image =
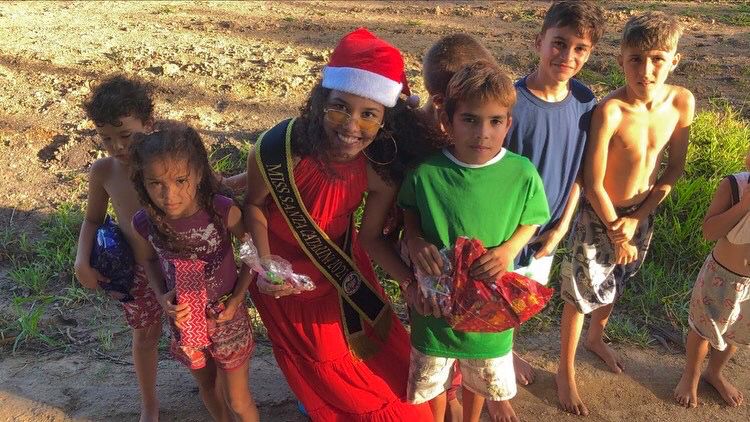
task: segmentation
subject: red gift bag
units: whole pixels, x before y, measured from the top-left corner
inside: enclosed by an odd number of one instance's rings
[[[185,303],[189,304],[191,312],[184,328],[180,330],[179,346],[183,348],[203,348],[210,344],[207,321],[206,309],[208,302],[204,271],[205,262],[201,260],[191,260],[173,259],[169,261],[174,266],[174,277],[177,303],[181,304]]]
[[[506,272],[498,279],[491,283],[469,278],[469,269],[475,260],[487,252],[480,240],[458,237],[454,249],[455,264],[452,314],[447,318],[449,323],[455,330],[467,332],[499,332],[512,328],[516,328],[542,310],[552,296],[553,290],[545,287],[530,278],[511,272]]]

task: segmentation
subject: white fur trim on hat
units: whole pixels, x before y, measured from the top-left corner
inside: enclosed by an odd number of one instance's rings
[[[387,107],[394,107],[399,96],[402,90],[403,84],[382,75],[362,69],[349,67],[336,67],[326,66],[323,70],[322,87],[342,91],[370,99],[379,103]]]

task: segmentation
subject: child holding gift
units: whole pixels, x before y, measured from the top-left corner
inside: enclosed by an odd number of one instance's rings
[[[248,387],[249,358],[253,348],[252,333],[244,302],[250,279],[250,270],[244,264],[238,277],[230,236],[241,238],[245,235],[240,209],[228,198],[216,194],[218,185],[209,165],[206,150],[196,130],[182,124],[170,122],[162,124],[160,130],[147,135],[139,135],[131,148],[132,168],[131,177],[143,207],[133,218],[132,225],[137,234],[136,259],[144,268],[159,302],[172,321],[171,354],[190,369],[198,384],[202,400],[214,420],[258,421],[258,413]]]
[[[440,249],[452,246],[460,235],[478,239],[490,248],[471,268],[472,278],[493,280],[512,267],[514,258],[535,232],[536,226],[547,222],[549,211],[539,175],[529,160],[504,149],[503,142],[511,123],[510,111],[516,99],[512,81],[493,63],[478,61],[463,68],[451,78],[440,114],[440,119],[454,145],[432,156],[409,174],[402,185],[398,200],[405,213],[405,237],[411,261],[422,272],[436,276],[442,272]],[[513,329],[497,333],[467,333],[453,330],[444,318],[412,312],[412,350],[407,398],[416,404],[430,400],[436,420],[442,420],[445,412],[445,390],[450,383],[454,362],[458,359],[463,379],[464,421],[478,421],[486,397],[497,420],[518,421],[509,401],[517,393],[511,352]],[[406,287],[409,298],[415,295],[416,283],[411,283]]]

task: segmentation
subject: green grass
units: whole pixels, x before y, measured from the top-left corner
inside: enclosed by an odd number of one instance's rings
[[[91,294],[79,287],[73,278],[71,268],[75,258],[77,235],[83,216],[81,207],[71,203],[63,203],[41,222],[41,238],[34,242],[29,241],[25,236],[12,237],[15,230],[11,227],[6,228],[0,239],[4,251],[11,248],[19,248],[12,253],[8,275],[18,288],[14,290],[12,301],[13,320],[0,327],[4,335],[15,335],[13,347],[14,352],[25,343],[42,343],[52,347],[61,344],[44,326],[43,322],[48,310],[55,304],[65,306],[90,300]]]
[[[581,70],[577,77],[582,81],[591,87],[598,95],[605,94],[625,85],[625,77],[618,65],[615,63],[607,63],[602,70],[594,70],[587,67]]]
[[[214,171],[225,176],[229,176],[241,173],[246,170],[246,165],[247,157],[252,146],[244,143],[237,147],[233,145],[216,147],[209,152],[209,160]]]

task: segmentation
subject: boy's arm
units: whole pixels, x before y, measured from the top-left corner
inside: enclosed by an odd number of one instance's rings
[[[637,210],[629,216],[637,221],[642,221],[655,211],[658,206],[670,193],[674,185],[683,173],[688,149],[689,130],[694,117],[695,101],[691,92],[682,88],[675,101],[675,107],[679,113],[680,117],[669,141],[668,164],[662,175],[658,178],[646,199]]]
[[[514,260],[521,250],[531,239],[539,225],[519,225],[509,239],[500,245],[490,249],[473,263],[470,272],[472,278],[483,280],[493,280],[505,273],[510,265]]]
[[[626,240],[617,241],[613,239],[612,224],[619,220],[614,206],[603,184],[606,171],[609,144],[622,119],[622,113],[620,108],[611,102],[606,101],[594,109],[591,122],[590,137],[586,150],[584,164],[584,192],[596,214],[605,224],[608,228],[608,234],[613,244],[616,264],[626,264],[633,261],[637,258],[637,249]]]
[[[622,113],[619,107],[609,101],[605,101],[593,110],[590,128],[590,137],[586,147],[583,171],[584,179],[584,193],[598,216],[608,227],[616,221],[618,217],[610,198],[603,185],[607,164],[609,144],[622,119]]]
[[[425,240],[421,228],[420,217],[417,211],[409,209],[404,209],[404,235],[403,240],[407,248],[411,262],[419,268],[419,270],[430,276],[438,276],[442,274],[442,263],[443,259],[437,247]]]
[[[106,162],[98,161],[92,165],[89,175],[87,202],[85,216],[80,230],[74,267],[75,274],[80,283],[86,288],[97,289],[99,281],[108,282],[109,280],[96,270],[90,266],[90,257],[96,231],[105,218],[109,196],[103,186],[103,182],[106,176],[104,173]]]
[[[559,243],[564,237],[569,230],[577,206],[580,198],[582,182],[582,175],[580,170],[573,184],[564,209],[559,221],[557,225],[538,238],[536,242],[543,243],[538,252],[533,256],[537,259],[554,253]]]
[[[217,322],[222,322],[231,320],[238,309],[242,309],[245,299],[247,291],[251,281],[251,269],[243,262],[241,266],[237,281],[233,290],[232,295],[227,301],[225,305],[225,310],[220,313],[217,318]],[[242,219],[242,213],[238,207],[232,206],[229,211],[228,218],[228,229],[236,239],[241,240],[247,235]]]
[[[726,236],[734,227],[750,210],[750,183],[746,186],[740,201],[732,207],[731,192],[731,188],[727,179],[723,179],[720,184],[705,215],[703,223],[703,235],[706,240],[715,241]]]

